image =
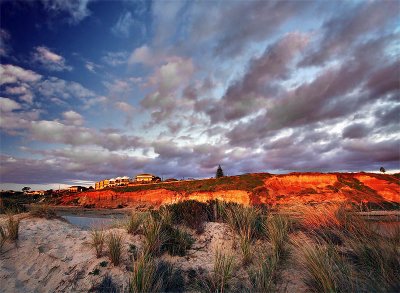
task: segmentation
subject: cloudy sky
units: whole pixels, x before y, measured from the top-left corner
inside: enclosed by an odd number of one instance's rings
[[[388,170],[400,170],[400,71],[400,1],[390,1],[98,1],[37,0],[33,1],[0,1],[1,18],[0,119],[1,148],[0,159],[0,189],[19,188],[24,185],[48,188],[60,185],[83,184],[106,178],[148,172],[165,177],[211,177],[220,163],[228,175],[250,172],[333,171],[377,171],[381,165]]]

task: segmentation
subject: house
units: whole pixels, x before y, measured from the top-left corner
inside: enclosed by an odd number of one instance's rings
[[[103,189],[109,186],[109,179],[105,179],[101,181],[95,183],[95,189],[98,190]]]
[[[81,192],[87,190],[87,188],[83,186],[72,186],[68,188],[69,192]]]
[[[143,182],[141,183],[152,182],[155,178],[157,176],[155,176],[151,174],[143,173],[144,174],[140,174],[136,175],[135,180],[137,182]]]
[[[129,184],[130,180],[131,179],[127,176],[122,176],[124,177],[121,177],[120,181],[120,185],[123,186],[125,186]]]

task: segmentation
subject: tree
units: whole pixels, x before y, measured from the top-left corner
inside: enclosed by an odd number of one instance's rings
[[[25,186],[27,187],[23,187],[22,190],[24,192],[26,192],[30,190],[32,188]]]
[[[380,172],[385,173],[386,171],[384,167],[380,167]]]
[[[216,172],[216,176],[214,177],[219,178],[224,177],[224,174],[222,169],[220,165],[219,165]]]

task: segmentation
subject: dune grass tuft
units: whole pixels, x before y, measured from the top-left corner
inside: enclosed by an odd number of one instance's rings
[[[251,262],[252,258],[252,250],[251,246],[255,238],[260,236],[262,233],[262,219],[260,210],[258,208],[250,207],[245,207],[241,205],[233,205],[226,209],[226,220],[231,229],[237,233],[239,237],[239,241],[240,247],[243,257],[243,264],[247,264]]]
[[[272,246],[272,252],[274,256],[278,262],[285,260],[287,257],[289,252],[287,243],[288,243],[289,224],[290,222],[288,217],[280,214],[275,215],[271,216],[267,219],[267,223],[266,228],[268,234],[268,238]]]
[[[129,293],[154,292],[160,291],[162,284],[161,280],[162,276],[156,275],[156,271],[157,267],[151,255],[143,251],[133,265],[133,271],[131,277],[129,281]]]
[[[336,246],[332,245],[310,243],[309,241],[298,241],[294,243],[301,252],[301,264],[303,268],[303,277],[306,284],[312,292],[352,292],[356,291],[353,279],[354,274],[351,267],[345,259],[339,252]]]
[[[135,234],[139,233],[144,220],[145,220],[146,216],[146,213],[132,212],[127,219],[125,226],[127,230],[127,232],[131,234]]]
[[[4,226],[0,226],[0,253],[2,249],[2,246],[3,248],[5,242],[7,239],[6,229],[4,228],[2,227]]]
[[[345,243],[351,250],[350,254],[353,258],[356,270],[365,287],[364,289],[376,292],[400,292],[400,254],[397,240],[392,239],[379,236],[372,237],[366,237],[362,235],[354,235],[346,238]]]
[[[109,256],[111,261],[114,265],[114,266],[118,266],[120,264],[122,253],[122,244],[123,238],[121,234],[116,232],[110,232],[107,236],[107,243]]]
[[[11,215],[9,215],[6,224],[7,234],[7,238],[12,241],[14,241],[18,240],[19,234],[19,230],[20,220]]]
[[[91,233],[91,239],[90,244],[94,249],[96,253],[96,257],[99,258],[102,256],[105,240],[105,234],[103,230],[92,230]]]
[[[143,234],[145,238],[144,249],[148,254],[153,255],[159,255],[162,247],[164,243],[168,240],[166,235],[163,229],[163,223],[155,218],[154,216],[149,216],[146,220],[143,226]]]
[[[276,287],[275,282],[276,284],[277,266],[277,260],[275,256],[271,255],[267,255],[267,256],[257,263],[254,270],[249,273],[251,286],[250,291],[253,292],[276,292]]]
[[[198,288],[201,292],[216,293],[221,293],[226,292],[234,289],[232,288],[234,277],[234,270],[235,266],[234,257],[228,254],[224,254],[219,248],[215,254],[214,264],[213,271],[204,277],[199,280]]]

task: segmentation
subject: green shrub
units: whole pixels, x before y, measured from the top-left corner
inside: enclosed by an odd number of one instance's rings
[[[100,230],[93,230],[91,233],[91,239],[90,244],[95,250],[97,259],[98,257],[99,259],[102,255],[105,239],[105,235],[104,231]]]
[[[20,221],[19,219],[15,219],[12,215],[9,215],[6,223],[7,235],[8,239],[12,240],[10,241],[14,241],[18,240],[19,232],[19,227]]]
[[[112,263],[116,266],[118,266],[120,262],[122,253],[122,241],[123,239],[121,234],[114,232],[110,232],[107,236],[107,243],[109,256]]]

